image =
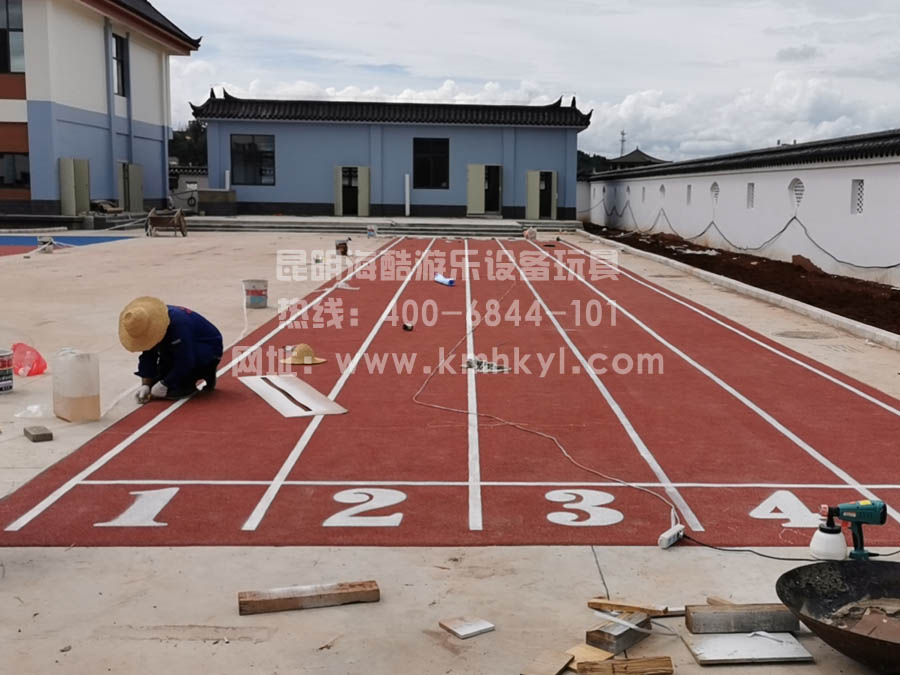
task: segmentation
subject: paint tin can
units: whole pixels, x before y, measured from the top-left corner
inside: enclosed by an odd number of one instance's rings
[[[13,391],[13,352],[9,350],[0,350],[0,394],[9,393]]]
[[[267,280],[244,280],[243,284],[245,292],[246,308],[261,309],[267,307]]]

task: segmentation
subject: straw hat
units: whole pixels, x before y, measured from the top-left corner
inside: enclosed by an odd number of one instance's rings
[[[292,347],[290,358],[282,359],[281,363],[293,365],[315,365],[325,363],[326,359],[316,357],[314,351],[309,345],[305,343]]]
[[[149,350],[156,346],[164,337],[170,322],[167,306],[159,299],[152,297],[140,297],[130,302],[120,314],[118,331],[121,343],[130,352],[141,352]]]

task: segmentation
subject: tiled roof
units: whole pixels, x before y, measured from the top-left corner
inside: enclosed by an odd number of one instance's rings
[[[603,180],[714,172],[728,170],[752,169],[778,166],[833,162],[896,156],[900,155],[900,129],[795,144],[786,144],[763,149],[635,168],[603,172],[592,176],[590,180]]]
[[[184,175],[188,176],[195,176],[208,175],[208,167],[204,166],[176,165],[169,165],[169,176],[176,176]]]
[[[146,0],[113,0],[116,4],[154,24],[177,39],[190,45],[195,50],[199,48],[201,39],[192,38],[185,33],[154,7],[151,3]]]
[[[297,101],[264,99],[241,99],[224,92],[224,98],[219,98],[211,91],[210,98],[200,106],[192,106],[196,118],[202,120],[214,119],[274,121],[311,121],[412,124],[481,125],[586,128],[590,122],[591,113],[584,114],[576,108],[574,97],[570,106],[562,106],[561,99],[552,104],[543,106],[486,105],[376,102],[358,102],[314,100]]]
[[[622,156],[610,159],[610,162],[618,165],[629,164],[636,164],[641,165],[662,163],[666,161],[649,155],[638,148]]]

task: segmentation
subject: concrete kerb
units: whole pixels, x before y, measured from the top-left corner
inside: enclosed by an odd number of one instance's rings
[[[666,265],[732,291],[794,312],[868,340],[874,343],[900,351],[900,335],[859,322],[802,302],[705,270],[694,267],[688,264],[602,237],[586,231],[581,231],[587,236],[619,250]]]

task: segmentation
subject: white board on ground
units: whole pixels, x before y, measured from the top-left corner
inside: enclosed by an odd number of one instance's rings
[[[241,376],[239,380],[258,395],[283,416],[287,418],[308,417],[319,415],[343,414],[348,411],[294,375]]]
[[[445,619],[438,622],[440,626],[462,640],[495,630],[495,626],[486,620],[476,618],[464,617],[458,617],[457,618]]]
[[[707,665],[751,663],[804,662],[814,661],[812,656],[791,633],[774,633],[757,632],[748,634],[714,634],[698,635],[688,634],[684,636],[685,642],[698,664]]]

